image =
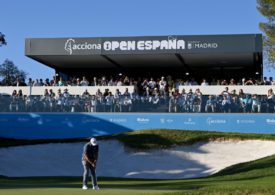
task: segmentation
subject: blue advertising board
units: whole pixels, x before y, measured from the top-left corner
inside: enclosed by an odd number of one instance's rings
[[[268,134],[275,134],[275,114],[221,114],[197,113],[193,114],[177,113],[108,113],[30,113],[0,113],[0,137],[6,138],[25,139],[62,139],[81,138],[93,136],[111,135],[123,132],[147,129],[166,129],[189,130],[219,131],[224,132],[255,133]]]

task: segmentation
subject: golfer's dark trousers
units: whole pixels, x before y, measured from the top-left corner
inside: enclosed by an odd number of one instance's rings
[[[89,170],[91,171],[91,175],[93,184],[93,186],[97,186],[97,180],[95,168],[89,163],[85,161],[82,161],[83,166],[84,170],[83,177],[83,185],[87,185],[88,183],[89,174]]]

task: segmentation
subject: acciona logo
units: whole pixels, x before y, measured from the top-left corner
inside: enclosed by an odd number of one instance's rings
[[[82,43],[77,43],[75,39],[69,38],[71,39],[67,39],[67,41],[66,41],[64,49],[71,55],[73,54],[73,51],[78,50],[101,50],[101,44],[91,43],[86,42]]]
[[[208,125],[217,124],[226,124],[226,120],[224,119],[213,119],[210,117],[209,116],[206,120],[206,122]]]

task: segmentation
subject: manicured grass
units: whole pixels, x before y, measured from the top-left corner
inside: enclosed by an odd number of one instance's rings
[[[138,149],[150,149],[169,148],[177,145],[192,144],[196,142],[203,141],[209,141],[220,140],[220,141],[233,139],[234,140],[271,140],[275,141],[275,134],[252,134],[230,133],[217,132],[201,131],[194,131],[172,130],[140,130],[142,131],[137,131],[124,133],[104,138],[107,139],[116,139],[120,141],[125,145],[131,148]]]
[[[83,194],[119,194],[117,195],[151,194],[223,194],[241,195],[246,194],[275,194],[275,155],[248,163],[244,163],[227,168],[212,176],[204,178],[177,180],[152,180],[112,178],[99,178],[100,191],[94,191],[88,190],[84,192],[81,188],[81,177],[40,177],[18,178],[14,178],[0,177],[0,194],[6,195],[7,194],[49,195],[62,194],[60,195]]]
[[[115,139],[120,141],[126,146],[130,148],[144,150],[149,149],[153,149],[170,148],[174,146],[188,144],[192,144],[196,142],[203,141],[209,141],[220,140],[220,141],[233,139],[234,140],[270,140],[275,141],[275,134],[253,134],[231,133],[216,132],[204,131],[193,131],[175,130],[171,130],[159,129],[157,130],[144,130],[129,132],[108,136],[98,137],[99,140],[108,140]],[[0,147],[4,147],[26,145],[38,144],[51,143],[65,143],[82,142],[86,142],[90,140],[87,138],[80,139],[76,139],[36,140],[20,140],[0,138]]]

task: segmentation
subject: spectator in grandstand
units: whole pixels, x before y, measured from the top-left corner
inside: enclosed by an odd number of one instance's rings
[[[83,99],[84,98],[88,98],[90,95],[90,94],[86,88],[85,90],[82,94]]]
[[[273,81],[273,77],[269,77],[269,81],[270,85],[275,85],[275,81]]]
[[[57,84],[57,86],[65,86],[65,82],[63,80],[61,76]]]
[[[116,85],[117,86],[123,86],[123,79],[121,78],[117,80]]]
[[[211,83],[210,81],[210,85],[217,85],[217,82],[215,78],[212,78]]]
[[[131,112],[132,108],[132,100],[127,96],[125,96],[122,101],[122,111],[125,112]]]
[[[111,79],[108,81],[108,86],[116,86],[116,84],[113,80],[113,78],[109,78]]]
[[[239,98],[243,98],[245,96],[245,92],[244,94],[243,89],[239,89],[239,93],[238,94]]]
[[[230,97],[228,96],[230,96],[229,89],[228,87],[225,87],[224,91],[222,91],[221,95],[224,96]]]
[[[247,81],[246,80],[244,85],[254,85],[254,82],[252,78],[249,78]]]
[[[63,94],[63,110],[62,111],[68,112],[70,109],[70,103],[69,105],[70,101],[70,95],[67,88],[65,88]]]
[[[131,95],[128,88],[125,88],[125,93],[124,91],[123,95],[125,98],[126,96],[130,98]]]
[[[32,78],[29,78],[28,81],[27,86],[33,86],[33,83]]]
[[[121,112],[122,110],[122,102],[121,93],[118,88],[117,90],[116,88],[116,91],[114,95],[114,112]]]
[[[58,91],[56,97],[55,96],[56,102],[56,108],[57,112],[62,112],[63,108],[63,95],[60,88],[59,90],[58,88]]]
[[[272,88],[271,87],[268,91],[267,96],[267,101],[266,99],[267,103],[267,112],[271,113],[274,112],[275,100],[275,98],[274,93]]]
[[[105,98],[106,102],[106,107],[105,111],[108,112],[113,112],[114,98],[114,97],[111,92],[108,92],[108,94]]]
[[[93,77],[93,79],[91,83],[91,86],[98,86],[99,85],[97,79],[97,77]]]
[[[33,86],[41,86],[39,81],[40,80],[36,79],[33,84]]]
[[[17,113],[18,109],[18,104],[17,91],[15,90],[13,90],[11,97],[10,105],[9,108],[10,112],[15,112],[16,111]]]
[[[246,94],[246,95],[240,98],[240,100],[241,110],[245,113],[247,113],[251,112],[252,106],[252,101],[251,96],[250,94]]]
[[[97,112],[101,112],[104,111],[105,107],[105,98],[99,88],[97,92],[96,91],[97,106]]]
[[[97,99],[95,95],[93,95],[91,96],[91,100],[90,107],[91,105],[90,110],[90,112],[97,112],[97,107],[98,103]]]
[[[177,112],[177,99],[175,95],[174,96],[174,92],[173,91],[169,100],[169,110],[167,111],[172,112]]]
[[[216,105],[217,103],[213,95],[209,95],[208,97],[208,101],[207,99],[205,107],[205,112],[215,112],[216,110]]]
[[[83,76],[81,82],[80,81],[80,86],[88,86],[89,84],[89,83],[85,76]]]
[[[109,95],[109,89],[107,87],[104,91],[103,96],[105,97]]]
[[[39,86],[44,86],[43,79],[39,79]]]
[[[158,89],[156,88],[155,88],[152,93],[152,104],[154,109],[156,109],[160,103],[160,93]]]
[[[17,78],[16,77],[16,81],[13,86],[18,86],[16,87],[21,86],[27,86],[24,80],[25,79]]]
[[[124,87],[125,86],[129,86],[130,84],[130,80],[128,76],[125,76],[123,82]]]
[[[209,85],[207,81],[205,80],[207,79],[203,79],[201,83],[201,86],[208,86]]]
[[[225,79],[221,81],[220,85],[228,85],[227,79],[226,81]]]
[[[241,82],[239,85],[245,85],[246,80],[247,79],[243,78],[242,77]]]
[[[229,84],[230,85],[236,85],[236,83],[234,79],[232,78],[231,77]]]
[[[165,77],[161,77],[161,80],[159,82],[159,88],[161,95],[165,94],[165,90],[166,90],[167,83],[165,79]]]
[[[186,97],[185,110],[188,112],[192,112],[193,110],[193,105],[194,95],[192,90],[191,88],[187,94],[186,93]]]
[[[153,81],[155,80],[151,77],[150,81],[149,82],[146,86],[147,88],[147,85],[150,89],[151,90],[155,89],[156,87],[156,81]],[[147,81],[147,80],[146,79],[146,81]]]
[[[201,94],[200,89],[196,89],[194,94],[193,103],[193,112],[201,112],[202,96],[202,92]]]
[[[171,92],[173,88],[174,90],[175,86],[175,85],[171,75],[168,75],[167,78],[167,83],[168,91]]]
[[[81,86],[81,85],[80,81],[81,83],[80,78],[76,78],[75,82],[73,82],[73,85],[76,86]]]
[[[147,88],[148,87],[150,91],[149,83],[147,79],[144,79],[142,83],[141,82],[142,92],[144,92]]]
[[[83,178],[83,184],[82,188],[83,190],[87,190],[88,188],[88,182],[89,172],[91,172],[93,187],[94,190],[99,190],[99,188],[97,184],[96,169],[98,157],[99,149],[97,142],[98,141],[94,138],[91,138],[89,143],[85,144],[84,148],[83,149],[82,160],[82,164],[84,169]]]
[[[227,95],[223,95],[223,99],[221,103],[221,111],[225,113],[230,112],[230,105],[231,103],[228,96]]]
[[[77,112],[81,111],[80,106],[80,99],[79,95],[75,95],[74,98],[73,97],[70,101],[70,112]]]
[[[43,86],[50,86],[51,85],[49,80],[50,79],[46,78],[43,84]]]
[[[230,110],[233,114],[234,113],[240,112],[240,101],[238,97],[239,96],[231,96],[230,106]]]
[[[253,94],[252,99],[252,112],[255,113],[260,113],[261,111],[261,103],[258,96],[255,94]]]
[[[107,81],[105,76],[102,76],[100,83],[101,86],[107,86],[108,81]]]

